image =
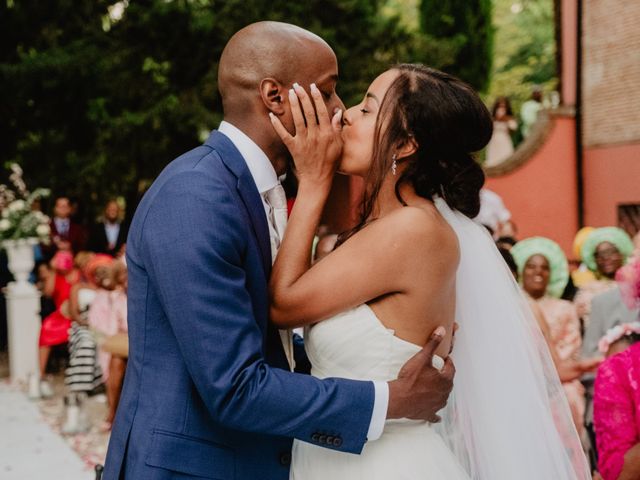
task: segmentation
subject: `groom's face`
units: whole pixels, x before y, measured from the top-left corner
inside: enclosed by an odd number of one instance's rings
[[[286,89],[292,88],[293,83],[296,82],[309,92],[311,83],[315,83],[322,95],[328,110],[331,116],[336,109],[345,109],[344,104],[337,94],[336,89],[338,78],[338,66],[337,59],[333,51],[325,44],[317,42],[309,42],[304,51],[300,53],[299,66],[291,80],[291,85],[285,85]],[[286,90],[282,96],[284,104],[286,102],[286,113],[282,116],[281,120],[290,133],[294,133],[294,127],[290,107],[288,104],[288,96]]]

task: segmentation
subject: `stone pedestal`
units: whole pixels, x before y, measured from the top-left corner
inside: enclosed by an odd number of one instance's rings
[[[38,241],[31,239],[8,241],[2,242],[7,251],[10,269],[16,281],[10,282],[5,290],[7,309],[9,359],[10,375],[13,382],[25,382],[32,376],[40,377],[39,367],[38,343],[41,325],[40,312],[40,294],[34,285],[28,282],[28,277],[34,266],[33,245]]]

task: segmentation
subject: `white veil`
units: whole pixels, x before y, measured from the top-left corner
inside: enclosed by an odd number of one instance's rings
[[[441,413],[442,421],[437,427],[473,480],[591,480],[589,468],[570,414],[569,407],[545,341],[527,302],[487,231],[464,215],[449,208],[443,199],[437,197],[435,205],[457,234],[461,256],[457,274],[456,320],[459,325],[452,356],[456,369],[453,391],[447,406]]]

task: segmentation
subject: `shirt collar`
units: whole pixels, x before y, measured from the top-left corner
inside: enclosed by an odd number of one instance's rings
[[[260,195],[264,193],[276,186],[279,182],[277,175],[273,166],[264,151],[243,132],[239,129],[227,121],[222,121],[218,128],[218,131],[228,137],[241,154],[245,161],[253,178]]]

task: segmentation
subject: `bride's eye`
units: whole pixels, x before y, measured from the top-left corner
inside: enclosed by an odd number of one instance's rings
[[[364,114],[366,114],[370,112],[364,108],[360,109],[360,111]]]

